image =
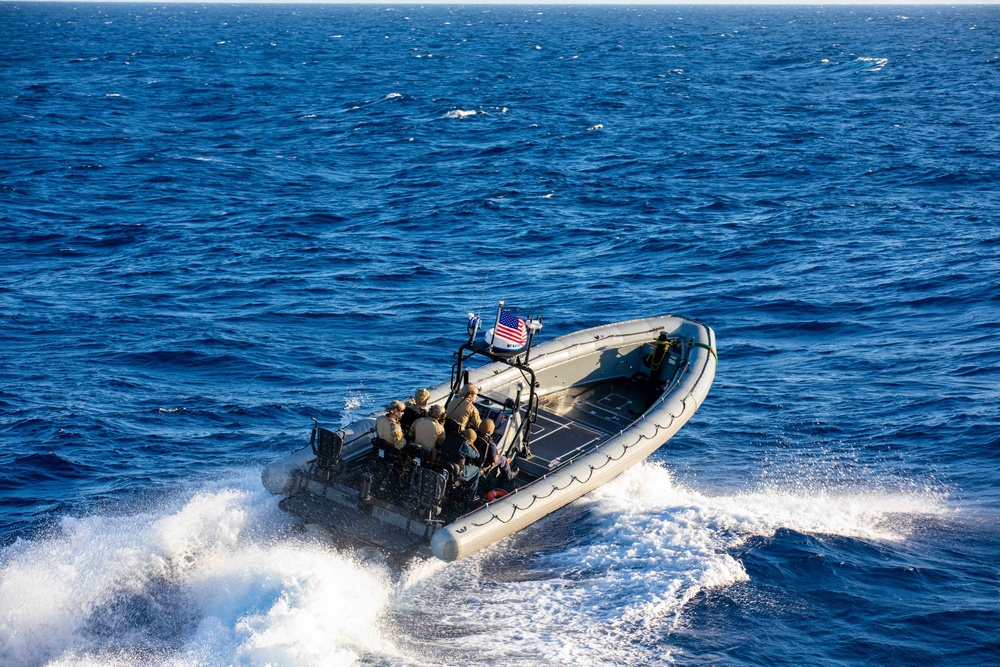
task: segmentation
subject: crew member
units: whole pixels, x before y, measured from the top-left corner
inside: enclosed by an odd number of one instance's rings
[[[428,413],[428,402],[430,397],[430,393],[426,388],[421,388],[416,390],[413,397],[406,402],[404,412],[400,422],[401,427],[405,433],[409,431],[414,422],[421,418],[426,417]]]
[[[481,424],[481,417],[477,408],[474,403],[478,395],[478,387],[473,384],[466,384],[460,391],[446,406],[446,430],[464,431],[467,427],[476,428]]]
[[[376,429],[378,437],[397,450],[401,450],[405,444],[403,432],[399,422],[405,408],[404,404],[400,401],[394,400],[386,407],[386,414],[379,417],[376,421]]]
[[[426,451],[433,452],[435,448],[441,445],[445,437],[445,430],[443,424],[445,413],[444,407],[438,403],[428,408],[428,415],[416,420],[410,428],[408,434],[415,443]]]
[[[461,470],[459,477],[466,485],[466,500],[474,501],[478,487],[480,471],[479,466],[474,464],[478,462],[479,454],[473,444],[476,439],[476,432],[470,427],[459,433],[448,433],[442,444],[442,458],[445,463],[457,464]]]
[[[511,467],[509,459],[505,456],[499,454],[496,444],[492,436],[495,429],[493,419],[484,419],[477,430],[477,447],[481,453],[483,462],[482,467],[487,473],[490,468],[496,467],[499,471],[501,481],[506,483],[512,481],[519,471],[516,467]]]

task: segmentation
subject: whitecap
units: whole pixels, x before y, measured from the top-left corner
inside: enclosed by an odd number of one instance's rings
[[[374,410],[375,405],[374,398],[363,389],[350,391],[346,394],[341,415],[341,426],[347,426],[360,419],[366,416]]]
[[[868,70],[873,72],[882,70],[888,63],[888,58],[878,57],[859,57],[856,61],[864,63],[874,63],[874,66]]]
[[[444,118],[454,119],[455,118],[464,118],[476,115],[479,112],[475,110],[460,110],[456,109],[448,112],[444,115]]]

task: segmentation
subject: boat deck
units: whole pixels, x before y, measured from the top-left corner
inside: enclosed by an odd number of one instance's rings
[[[622,431],[639,417],[646,407],[647,393],[642,386],[627,379],[573,388],[541,399],[536,422],[532,425],[530,445],[531,457],[516,460],[523,471],[533,476],[540,476],[548,473],[580,455],[612,434]]]
[[[530,457],[517,456],[514,463],[521,468],[512,486],[523,486],[561,467],[634,422],[648,406],[648,393],[643,385],[627,379],[618,379],[568,389],[540,399],[536,420],[531,427]],[[349,465],[328,498],[308,489],[284,499],[280,505],[282,509],[301,518],[305,522],[321,525],[337,534],[393,552],[401,553],[410,551],[426,541],[428,529],[420,521],[409,519],[410,510],[392,497],[380,497],[372,503],[372,513],[359,510],[356,499],[363,475],[369,471],[368,458],[362,458]],[[435,523],[443,526],[476,507],[479,503],[450,502],[443,505]],[[389,521],[391,515],[398,517],[395,523]]]

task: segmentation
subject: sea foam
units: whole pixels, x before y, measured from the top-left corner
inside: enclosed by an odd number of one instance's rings
[[[546,520],[469,559],[413,579],[393,602],[396,613],[408,618],[424,616],[424,634],[401,639],[437,649],[437,658],[445,663],[530,665],[545,664],[652,664],[669,659],[661,638],[682,621],[685,607],[699,593],[750,580],[744,566],[733,553],[753,537],[771,537],[781,528],[808,533],[838,535],[860,539],[897,541],[907,537],[908,517],[946,512],[941,497],[933,493],[874,491],[860,488],[822,489],[783,488],[778,483],[733,494],[712,495],[675,481],[672,472],[655,463],[644,463]],[[433,637],[463,636],[462,642],[434,641]],[[568,544],[545,546],[552,535]],[[642,645],[657,654],[642,654]]]
[[[907,526],[894,517],[944,512],[941,499],[933,494],[785,489],[777,485],[729,495],[710,495],[675,481],[669,469],[646,462],[541,523],[464,561],[449,564],[418,557],[401,571],[359,552],[337,550],[329,541],[294,529],[294,522],[277,509],[277,499],[260,490],[256,471],[244,471],[225,481],[179,492],[156,508],[122,516],[101,514],[63,519],[49,537],[18,541],[4,550],[0,571],[0,660],[4,665],[167,665],[348,665],[374,660],[398,664],[580,664],[597,659],[621,664],[648,663],[664,654],[636,656],[636,639],[651,638],[642,645],[663,648],[659,638],[682,619],[685,606],[697,593],[748,580],[747,572],[732,552],[753,536],[772,536],[779,528],[873,540],[904,540]],[[552,530],[568,543],[555,549],[537,549],[538,537]],[[568,534],[559,523],[585,516],[583,527]]]
[[[324,543],[286,532],[289,520],[278,513],[275,499],[258,490],[255,473],[233,484],[200,490],[152,512],[123,516],[94,515],[77,519],[63,519],[55,535],[35,541],[20,541],[5,550],[0,578],[0,663],[7,665],[213,665],[350,665],[363,654],[394,655],[392,643],[382,639],[377,621],[393,588],[381,566],[364,564]]]

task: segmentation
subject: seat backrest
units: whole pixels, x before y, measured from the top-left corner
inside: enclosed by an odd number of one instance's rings
[[[458,421],[447,416],[444,423],[444,428],[446,433],[457,433],[462,429]]]
[[[410,477],[410,490],[412,495],[416,497],[420,507],[427,508],[439,507],[443,500],[447,487],[447,481],[444,473],[422,467],[417,467],[412,470]]]
[[[344,443],[342,437],[337,433],[324,428],[317,427],[316,453],[319,460],[330,466],[338,464],[341,458]]]
[[[376,459],[389,460],[398,460],[401,452],[384,439],[377,437],[372,438],[373,453]]]
[[[441,474],[445,480],[447,486],[453,486],[459,483],[464,467],[458,464],[452,463],[446,463],[439,461],[429,465],[429,468]]]
[[[462,450],[466,443],[465,439],[460,433],[447,433],[441,447],[441,458],[444,463],[455,463],[464,467],[466,460]]]
[[[342,437],[335,432],[316,426],[313,443],[316,459],[312,467],[312,477],[328,485],[333,482],[338,472],[344,443]]]
[[[425,450],[420,446],[412,444],[406,444],[400,453],[402,458],[406,459],[407,463],[417,466],[421,466],[430,459],[430,453]]]

